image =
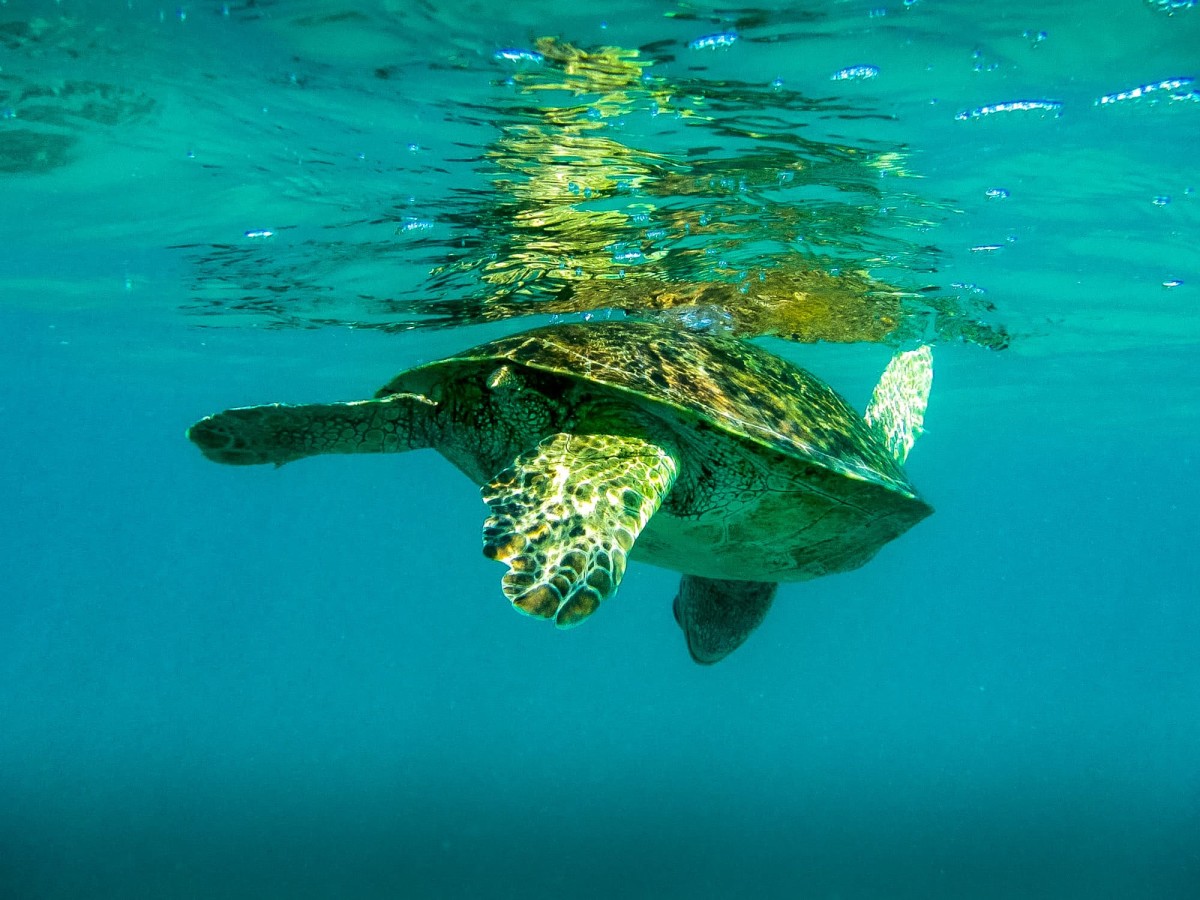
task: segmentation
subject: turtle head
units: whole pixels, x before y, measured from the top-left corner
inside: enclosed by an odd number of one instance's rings
[[[302,433],[288,426],[287,406],[235,408],[200,420],[187,430],[187,437],[200,448],[205,457],[215,462],[234,465],[273,464],[278,466],[309,454],[301,448]]]
[[[739,647],[763,621],[773,601],[779,584],[710,578],[685,574],[681,580],[679,590],[673,604],[674,615],[686,638],[689,652],[696,663],[710,665],[720,661]]]

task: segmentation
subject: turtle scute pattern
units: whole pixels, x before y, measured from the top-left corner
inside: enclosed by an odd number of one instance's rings
[[[492,479],[481,492],[492,513],[484,524],[484,555],[510,565],[501,582],[504,593],[517,609],[532,616],[553,620],[563,629],[580,623],[615,593],[626,568],[627,556],[639,534],[673,484],[676,473],[675,458],[658,446],[637,438],[596,435],[555,434]]]
[[[898,463],[862,416],[822,381],[763,349],[735,338],[678,331],[659,324],[626,320],[617,322],[559,326],[504,338],[471,352],[512,359],[542,370],[566,373],[641,400],[665,403],[685,412],[694,421],[708,423],[740,440],[748,440],[791,457],[802,456],[836,472],[906,490],[907,481]]]

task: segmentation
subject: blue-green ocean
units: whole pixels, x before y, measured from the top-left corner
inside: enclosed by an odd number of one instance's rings
[[[0,0],[0,898],[814,898],[818,900],[1183,900],[1200,896],[1200,5],[1190,0],[844,0],[766,3],[365,0]],[[276,468],[214,466],[183,436],[190,423],[229,406],[364,399],[402,369],[532,325],[651,315],[685,328],[727,328],[753,299],[760,317],[748,338],[822,376],[860,410],[895,349],[933,342],[935,378],[925,425],[906,472],[937,512],[855,571],[784,586],[762,629],[715,667],[693,664],[671,610],[678,574],[633,562],[616,598],[568,632],[516,614],[499,589],[504,568],[480,555],[480,492],[438,454],[323,456]],[[841,304],[805,319],[794,307],[841,290]]]

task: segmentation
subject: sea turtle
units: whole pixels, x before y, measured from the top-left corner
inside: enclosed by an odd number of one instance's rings
[[[900,468],[921,425],[931,380],[929,347],[898,353],[886,369],[864,418],[818,378],[755,345],[725,335],[691,332],[665,323],[628,320],[552,325],[507,337],[401,373],[368,400],[314,405],[270,405],[231,409],[195,423],[187,434],[210,460],[232,464],[284,463],[322,453],[396,452],[433,447],[480,486],[490,512],[483,529],[484,555],[508,564],[502,591],[518,610],[568,628],[581,622],[617,591],[629,556],[684,573],[673,609],[696,662],[715,663],[740,645],[765,617],[780,581],[797,581],[855,568],[932,511],[911,486]]]

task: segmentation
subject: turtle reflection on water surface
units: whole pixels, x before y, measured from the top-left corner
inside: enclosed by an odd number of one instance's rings
[[[931,380],[930,348],[896,354],[884,373],[864,418],[816,377],[751,344],[726,336],[686,332],[660,323],[625,321],[553,325],[515,335],[403,372],[368,400],[314,405],[269,405],[228,410],[197,422],[187,433],[209,459],[229,464],[283,463],[321,453],[394,452],[433,447],[480,486],[490,512],[483,529],[484,554],[509,565],[501,587],[516,609],[566,628],[580,623],[616,592],[630,557],[684,573],[673,610],[695,661],[712,664],[735,650],[764,619],[780,581],[797,581],[854,568],[931,512],[906,479],[901,466],[921,425]]]

